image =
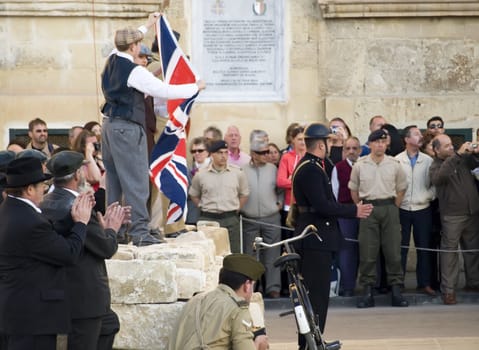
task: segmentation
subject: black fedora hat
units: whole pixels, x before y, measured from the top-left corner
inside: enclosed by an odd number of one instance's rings
[[[6,169],[5,175],[6,175],[2,182],[3,187],[8,188],[15,188],[22,187],[41,182],[50,179],[51,175],[43,173],[43,169],[40,160],[32,157],[26,157],[22,158],[16,159],[9,163]]]

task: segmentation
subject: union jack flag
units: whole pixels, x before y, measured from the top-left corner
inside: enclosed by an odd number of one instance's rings
[[[157,187],[170,201],[167,213],[166,223],[171,224],[186,216],[186,205],[188,184],[186,154],[186,134],[190,111],[197,94],[188,99],[167,100],[167,108],[169,115],[169,119],[158,141],[153,149],[150,165],[150,178]],[[158,43],[165,83],[176,85],[180,84],[193,83],[197,80],[194,72],[188,60],[180,48],[176,39],[165,17],[161,15],[156,25]]]

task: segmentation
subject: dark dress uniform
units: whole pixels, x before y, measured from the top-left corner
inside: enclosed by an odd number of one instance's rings
[[[109,229],[104,230],[93,212],[87,226],[87,232],[84,249],[77,264],[66,268],[67,274],[67,291],[71,301],[70,305],[72,330],[69,335],[68,344],[68,349],[91,349],[106,350],[112,348],[115,333],[119,330],[119,320],[116,321],[116,330],[109,334],[102,334],[103,318],[115,320],[116,316],[110,308],[111,299],[105,260],[111,258],[116,252],[118,247],[115,230]],[[56,231],[67,237],[73,224],[70,212],[72,204],[75,199],[75,195],[63,188],[56,187],[52,193],[46,195],[40,206],[43,212],[54,224]]]
[[[323,241],[319,241],[315,236],[310,236],[297,243],[297,249],[302,258],[301,271],[306,285],[310,292],[309,295],[314,312],[318,315],[320,330],[324,331],[328,307],[332,257],[333,253],[339,250],[344,240],[340,231],[337,221],[337,217],[351,218],[356,217],[357,207],[353,204],[342,204],[337,202],[333,194],[329,178],[322,167],[323,160],[307,152],[299,164],[306,163],[297,169],[293,183],[293,192],[300,212],[295,230],[295,235],[299,234],[306,226],[312,224],[316,226]]]

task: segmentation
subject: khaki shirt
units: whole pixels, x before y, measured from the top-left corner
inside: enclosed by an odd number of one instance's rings
[[[228,164],[224,171],[215,171],[211,163],[207,168],[200,169],[193,178],[189,191],[189,195],[193,197],[199,197],[200,201],[199,206],[203,212],[218,213],[239,210],[240,206],[239,198],[249,196],[249,189],[246,175],[242,169],[236,166]]]
[[[255,350],[252,329],[252,320],[248,308],[248,304],[244,299],[239,297],[230,287],[220,284],[216,289],[210,292],[198,295],[192,298],[184,307],[169,339],[168,350],[199,350],[201,343],[199,332],[201,332],[204,341],[205,349],[216,350]],[[198,311],[199,325],[196,321],[197,310]]]
[[[353,191],[358,191],[360,199],[372,200],[394,198],[398,193],[406,190],[408,185],[407,181],[407,177],[398,160],[390,156],[385,155],[381,162],[377,163],[372,160],[370,155],[359,159],[354,165],[352,169],[350,180],[348,184],[349,189]]]

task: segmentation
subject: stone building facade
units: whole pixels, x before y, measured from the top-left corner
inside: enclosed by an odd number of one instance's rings
[[[255,127],[268,130],[271,140],[284,147],[284,131],[289,123],[319,121],[338,116],[343,117],[362,141],[367,137],[370,116],[381,114],[400,128],[412,123],[424,128],[426,119],[434,114],[444,116],[447,128],[470,128],[474,130],[479,126],[479,2],[471,0],[456,1],[436,0],[421,1],[339,0],[284,0],[285,20],[286,100],[281,102],[243,103],[197,103],[192,112],[191,137],[200,135],[206,126],[215,125],[224,130],[232,123],[239,126],[246,147],[248,132]],[[26,2],[22,0],[5,0],[0,5],[0,143],[2,148],[9,142],[9,130],[26,128],[28,121],[36,117],[46,119],[50,129],[63,129],[92,120],[101,121],[99,107],[103,101],[100,86],[100,76],[106,56],[111,49],[115,29],[127,25],[137,26],[144,23],[148,13],[161,9],[164,0],[76,0],[40,2]],[[181,45],[187,53],[191,47],[191,2],[196,0],[170,0],[167,12],[171,26],[182,33]],[[151,43],[153,34],[149,33],[145,41]]]

